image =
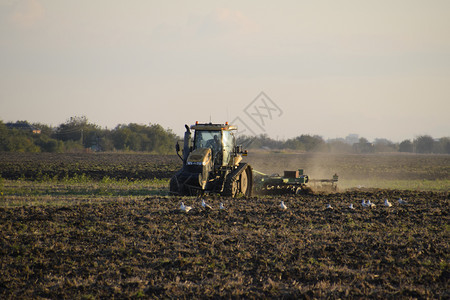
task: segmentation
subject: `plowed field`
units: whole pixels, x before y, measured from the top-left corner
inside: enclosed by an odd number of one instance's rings
[[[47,178],[55,178],[60,179],[83,175],[95,180],[99,180],[105,177],[120,179],[139,180],[143,179],[164,178],[169,178],[181,165],[180,159],[174,155],[125,154],[121,153],[44,153],[0,153],[0,176],[6,179],[14,179],[39,180]]]
[[[59,207],[33,206],[0,209],[1,254],[0,294],[2,298],[31,298],[164,297],[311,297],[448,298],[449,268],[449,208],[448,195],[428,192],[420,193],[374,191],[370,192],[351,192],[329,195],[305,195],[287,198],[270,198],[241,200],[221,199],[206,199],[215,209],[204,212],[196,199],[182,199],[186,203],[194,207],[188,214],[177,210],[181,199],[156,197],[139,200],[103,201],[96,203],[81,203]],[[391,209],[381,205],[381,197],[406,199],[409,204],[400,206],[396,201]],[[370,199],[378,205],[374,209],[363,208],[358,204],[361,198]],[[278,209],[280,199],[284,199],[288,208],[285,212]],[[220,201],[224,202],[226,211],[217,210]],[[350,202],[354,203],[355,211],[347,208]],[[326,204],[331,204],[335,209],[325,210]]]
[[[122,298],[347,298],[449,298],[450,258],[449,191],[429,191],[359,188],[331,194],[321,193],[290,196],[264,196],[235,200],[210,195],[205,199],[214,209],[203,210],[198,198],[144,194],[130,182],[130,195],[125,194],[127,187],[112,183],[76,183],[76,188],[65,181],[35,182],[37,193],[32,194],[33,182],[5,180],[0,185],[0,299],[34,298],[66,299]],[[448,179],[441,161],[437,166],[412,164],[403,166],[411,170],[425,170],[438,178]],[[377,204],[373,209],[361,207],[362,198]],[[178,210],[181,201],[194,208],[187,213]],[[383,205],[383,198],[389,199],[394,206],[388,208]],[[390,169],[376,170],[377,174],[393,173]],[[284,200],[288,210],[280,210],[279,205]],[[354,161],[356,168],[363,171],[364,165]],[[397,202],[398,197],[408,202],[402,205]],[[153,165],[149,158],[149,165],[160,166],[158,159]],[[222,201],[226,210],[217,209]],[[36,159],[29,164],[45,163]],[[352,202],[355,210],[347,208]],[[89,169],[80,163],[80,169]],[[334,209],[325,209],[329,203]],[[372,167],[377,163],[365,163]],[[112,162],[103,165],[115,166]]]

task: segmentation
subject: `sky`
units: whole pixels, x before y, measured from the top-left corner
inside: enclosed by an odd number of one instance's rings
[[[266,134],[275,139],[287,139],[304,134],[319,135],[325,139],[357,134],[370,140],[385,138],[398,143],[424,134],[437,138],[450,136],[450,0],[388,0],[366,1],[353,0],[281,1],[229,1],[76,0],[0,0],[0,119],[4,122],[23,120],[57,126],[74,116],[86,116],[90,122],[110,129],[121,123],[158,124],[181,135],[185,124],[192,124],[196,121],[217,123],[232,122],[238,125],[240,134]]]

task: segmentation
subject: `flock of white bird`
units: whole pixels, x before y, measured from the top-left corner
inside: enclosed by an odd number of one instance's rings
[[[376,206],[376,204],[370,201],[370,199],[366,201],[365,199],[362,199],[361,206],[364,208],[375,208]],[[389,202],[389,200],[385,198],[384,201],[383,205],[388,208],[393,206],[391,202]],[[398,202],[401,205],[405,205],[408,203],[399,197]],[[354,210],[355,208],[352,202],[350,204],[348,207],[349,209]],[[332,209],[334,208],[330,205],[332,204],[328,204],[326,208],[327,209]]]
[[[362,208],[375,208],[376,204],[370,201],[370,199],[366,201],[364,198],[361,203]],[[181,201],[180,210],[186,212],[189,212],[192,208],[192,206],[187,206],[182,202]],[[212,210],[213,208],[202,199],[201,201],[201,205],[203,209]],[[384,199],[384,206],[387,207],[393,207],[392,203],[387,200],[389,199]],[[284,202],[285,201],[281,201],[280,205],[280,209],[283,210],[287,210],[288,208]],[[401,205],[405,205],[408,203],[400,198],[399,197],[398,202]],[[326,208],[327,210],[331,210],[335,209],[330,205],[332,204],[327,204]],[[224,210],[225,208],[223,204],[224,203],[220,203],[219,210]],[[348,207],[349,209],[354,210],[355,208],[352,202]]]
[[[180,206],[180,210],[186,212],[186,213],[190,211],[192,208],[192,206],[187,206],[183,203],[185,202],[181,202]],[[213,209],[211,205],[207,204],[203,198],[201,201],[201,205],[203,209],[210,210],[212,210]],[[219,210],[224,210],[225,208],[223,204],[224,203],[220,203],[219,208]]]

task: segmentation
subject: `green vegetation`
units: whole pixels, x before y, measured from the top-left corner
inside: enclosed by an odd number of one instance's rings
[[[95,181],[83,175],[70,178],[65,178],[61,180],[55,179],[40,179],[39,181],[19,180],[2,180],[0,187],[0,206],[7,207],[21,206],[52,205],[60,206],[64,205],[77,204],[81,202],[89,202],[89,203],[101,201],[142,199],[144,197],[168,194],[168,179],[160,179],[138,180],[131,181],[126,179],[113,179],[105,176],[102,181]]]
[[[373,153],[394,152],[419,153],[450,154],[450,137],[444,137],[436,140],[429,136],[419,136],[412,141],[405,140],[398,144],[385,139],[377,139],[371,144],[365,137],[355,141],[344,139],[337,139],[325,141],[323,138],[317,135],[301,135],[297,137],[282,141],[272,139],[265,134],[254,137],[244,136],[239,136],[238,143],[243,145],[249,149],[264,149],[291,150],[305,152],[340,153]]]
[[[424,179],[422,180],[418,179],[412,180],[406,180],[368,179],[364,180],[356,179],[342,179],[339,183],[339,188],[343,190],[356,187],[363,188],[393,189],[400,190],[409,190],[432,191],[439,191],[444,192],[449,191],[450,187],[450,179],[438,180],[428,180]]]
[[[39,123],[31,124],[26,121],[20,121],[5,124],[0,120],[0,151],[13,152],[85,152],[89,151],[98,152],[120,151],[125,152],[146,152],[158,154],[173,154],[176,141],[180,139],[169,129],[165,129],[157,124],[142,125],[133,123],[117,125],[114,129],[106,129],[89,122],[85,117],[73,117],[55,128]],[[238,143],[249,149],[269,149],[282,151],[337,153],[372,153],[393,152],[450,154],[450,137],[435,139],[427,135],[418,137],[412,141],[406,139],[400,143],[394,143],[386,139],[381,138],[375,139],[372,144],[366,139],[362,137],[358,139],[356,135],[350,135],[344,139],[342,138],[325,141],[321,136],[304,134],[285,140],[275,140],[264,134],[255,137],[243,136],[238,136]]]
[[[121,124],[112,130],[100,128],[99,126],[91,123],[84,117],[71,117],[66,123],[62,124],[55,128],[50,127],[44,124],[30,124],[26,121],[21,121],[5,124],[0,120],[0,151],[15,152],[80,152],[88,150],[93,151],[136,151],[163,154],[173,153],[173,148],[175,143],[178,138],[171,130],[167,130],[156,124],[142,125],[131,123],[127,125]]]

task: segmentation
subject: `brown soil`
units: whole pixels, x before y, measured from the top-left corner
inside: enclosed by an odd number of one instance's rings
[[[153,197],[139,200],[106,201],[58,206],[27,206],[12,208],[0,208],[0,299],[31,298],[135,298],[139,297],[202,298],[267,298],[367,298],[449,298],[449,197],[447,193],[368,190],[333,194],[299,195],[295,197],[264,197],[237,200],[213,198],[206,199],[214,210],[203,211],[197,199]],[[193,206],[193,210],[186,214],[177,210],[181,201]],[[363,198],[378,204],[374,209],[363,209],[360,204]],[[395,206],[386,209],[381,202],[386,196]],[[282,212],[278,207],[282,199],[289,208]],[[400,206],[396,200],[400,196],[409,204]],[[220,202],[224,203],[226,211],[217,210]],[[347,208],[350,202],[356,207],[355,211]],[[331,204],[335,209],[325,210],[326,204]]]
[[[124,153],[36,153],[4,153],[0,152],[0,176],[5,179],[16,179],[23,178],[29,180],[39,180],[45,178],[59,178],[59,179],[83,175],[95,180],[102,179],[106,177],[118,179],[127,179],[132,180],[139,179],[170,178],[175,171],[181,167],[181,160],[175,155],[126,154]]]

